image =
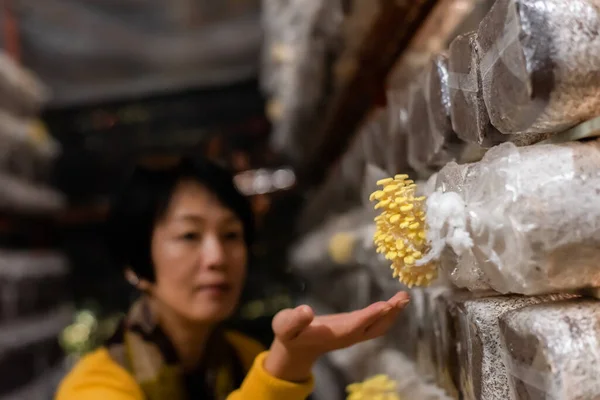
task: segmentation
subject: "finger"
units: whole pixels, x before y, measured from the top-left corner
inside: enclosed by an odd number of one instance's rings
[[[325,322],[329,325],[336,328],[334,331],[337,337],[344,337],[353,341],[361,341],[380,336],[390,328],[398,316],[399,312],[408,304],[410,300],[407,293],[400,292],[386,302],[379,302],[361,310],[350,313],[328,316]]]
[[[403,308],[410,300],[409,294],[405,292],[398,292],[398,293],[388,300],[387,303],[391,305],[392,307],[397,308]]]
[[[314,311],[308,306],[304,305],[293,309],[287,309],[280,312],[274,317],[272,325],[275,335],[282,340],[290,340],[296,337],[311,323],[314,318]]]
[[[349,313],[332,315],[324,318],[319,317],[319,322],[321,322],[329,327],[334,335],[339,338],[349,338],[363,333],[367,327],[371,325],[394,308],[386,302],[377,302],[363,309]]]
[[[393,326],[402,310],[398,308],[394,308],[392,311],[369,326],[365,329],[364,334],[361,340],[368,340],[376,338],[386,334],[389,329]]]
[[[380,308],[380,316],[384,316],[387,309],[394,308],[402,309],[411,301],[407,292],[399,292],[398,293],[388,300],[389,301],[375,303],[368,307],[359,311],[328,315],[318,317],[319,322],[325,324],[339,324],[341,321],[350,322],[354,321],[361,325],[365,323],[373,322],[377,320],[377,314],[373,312]],[[361,321],[356,321],[357,317],[359,319],[364,319]],[[385,306],[387,302],[389,306]],[[373,318],[369,318],[370,315]]]
[[[366,336],[364,340],[372,339],[380,336],[386,333],[391,327],[395,322],[398,316],[403,309],[407,306],[409,302],[409,298],[406,294],[401,292],[388,301],[395,305],[392,311],[378,320],[370,326],[364,331]]]

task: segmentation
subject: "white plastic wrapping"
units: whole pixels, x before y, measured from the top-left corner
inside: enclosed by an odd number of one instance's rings
[[[295,158],[301,158],[304,151],[315,137],[306,133],[314,131],[319,111],[328,92],[330,55],[338,45],[343,17],[341,1],[305,0],[262,0],[263,14],[262,20],[265,33],[262,60],[261,85],[269,98],[269,113],[273,123],[273,147]]]
[[[38,253],[26,251],[17,252],[0,250],[0,277],[5,278],[17,279],[24,278],[43,278],[53,276],[65,276],[68,270],[66,258],[62,255],[57,253]]]
[[[61,145],[49,135],[45,128],[40,122],[21,118],[0,109],[0,169],[16,176],[21,176],[35,181],[40,177],[46,178],[52,163],[61,152]]]
[[[292,62],[279,66],[277,72],[272,73],[277,77],[277,83],[273,84],[275,88],[269,100],[269,115],[273,123],[272,146],[276,149],[283,152],[296,159],[302,158],[303,152],[315,137],[306,133],[315,131],[315,123],[317,119],[317,114],[325,95],[326,69],[324,62],[326,47],[323,41],[316,40],[308,42],[303,42],[295,46],[296,59]]]
[[[367,121],[361,126],[348,150],[343,156],[340,165],[343,183],[347,184],[349,189],[360,195],[360,203],[370,210],[372,209],[369,199],[371,193],[377,189],[376,181],[390,175],[387,169],[389,158],[390,135],[389,131],[390,123],[390,115],[386,109],[380,109],[373,113]]]
[[[562,400],[595,399],[600,397],[600,382],[597,378],[600,365],[600,305],[599,301],[582,299],[532,306],[505,314],[500,320],[500,325],[503,359],[508,372],[508,381],[512,398],[522,400]]]
[[[434,146],[429,117],[425,89],[423,85],[425,80],[423,74],[419,80],[412,85],[409,91],[409,98],[407,119],[408,139],[408,163],[416,173],[418,178],[425,179],[429,177],[435,170],[430,161],[430,156]]]
[[[12,152],[18,151],[19,147],[25,147],[27,143],[33,141],[30,133],[31,127],[30,121],[20,118],[0,108],[0,164],[5,168],[6,163],[8,163],[9,157]]]
[[[501,335],[498,320],[505,313],[531,305],[543,303],[549,303],[562,300],[568,296],[552,296],[511,296],[478,298],[458,302],[455,322],[458,326],[457,337],[457,350],[460,369],[460,380],[461,392],[465,400],[485,400],[510,399],[508,384],[508,371],[504,364],[501,343]]]
[[[452,129],[451,112],[451,101],[449,81],[449,63],[447,53],[441,53],[433,57],[425,72],[424,87],[424,92],[427,105],[427,111],[429,123],[429,147],[427,153],[427,163],[436,169],[443,167],[447,162],[458,160],[464,150],[466,143],[460,139]]]
[[[439,258],[444,250],[451,249],[459,258],[452,275],[469,275],[468,269],[475,267],[483,273],[485,282],[493,289],[505,293],[538,294],[600,286],[600,270],[597,261],[600,256],[600,203],[597,196],[600,191],[600,141],[591,141],[583,143],[577,142],[554,145],[540,145],[518,148],[509,142],[491,149],[480,162],[461,166],[451,163],[439,173],[437,186],[438,191],[429,197],[427,204],[428,235],[432,245],[431,254],[419,262],[427,262],[427,258]],[[459,257],[473,255],[475,263],[461,262]]]
[[[450,400],[442,390],[424,381],[415,368],[415,364],[399,351],[386,347],[382,340],[374,340],[361,343],[346,349],[335,351],[326,356],[343,371],[350,382],[357,382],[378,374],[384,374],[398,383],[397,391],[401,398],[431,400]]]
[[[35,180],[41,177],[47,178],[50,163],[60,154],[60,146],[47,132],[44,126],[34,118],[48,98],[49,94],[47,89],[29,71],[18,65],[4,52],[0,52],[0,170],[19,177]]]
[[[473,298],[474,296],[471,292],[446,290],[434,300],[432,317],[433,323],[433,334],[434,338],[433,351],[435,355],[436,365],[436,381],[439,386],[454,399],[459,399],[460,381],[457,348],[456,344],[458,327],[456,323],[457,307],[464,299]]]
[[[62,330],[72,321],[74,310],[71,305],[63,305],[45,314],[24,318],[16,322],[12,321],[8,324],[1,325],[0,334],[0,356],[5,352],[15,347],[26,347],[42,340],[57,337]]]
[[[481,51],[477,43],[477,35],[475,31],[459,36],[451,43],[449,53],[449,77],[451,116],[452,126],[458,137],[468,143],[476,144],[487,148],[507,140],[490,122],[483,96],[480,65],[482,56]]]
[[[363,144],[365,153],[365,158],[367,163],[375,166],[385,171],[387,167],[388,156],[387,151],[390,144],[389,130],[390,126],[389,115],[387,109],[377,109],[371,116],[367,123],[362,128],[364,140]]]
[[[459,288],[463,288],[473,291],[486,290],[490,289],[485,276],[477,263],[470,247],[472,243],[466,225],[464,203],[462,199],[466,193],[472,190],[472,186],[474,181],[469,166],[461,165],[454,163],[450,163],[435,176],[434,188],[427,196],[431,196],[428,202],[428,209],[434,213],[428,220],[429,228],[429,237],[433,244],[431,254],[439,258],[441,269],[450,282]],[[459,253],[458,256],[454,249]],[[444,195],[440,193],[449,193]]]
[[[596,33],[600,28],[600,4],[595,0],[498,0],[479,26],[477,42],[483,54],[481,63],[482,77],[482,91],[492,124],[504,134],[518,134],[558,132],[599,114],[600,100],[600,72],[597,67],[600,62],[600,38]]]
[[[429,196],[436,191],[436,186],[438,177],[438,173],[434,173],[436,174],[431,175],[427,181],[416,181],[417,187],[415,194],[418,196]]]
[[[408,332],[410,333],[406,338],[406,340],[413,344],[413,350],[407,354],[411,360],[413,360],[417,366],[422,365],[425,361],[425,356],[429,354],[421,350],[421,346],[424,344],[423,337],[423,320],[425,313],[425,306],[424,291],[421,289],[412,289],[410,292],[410,302],[405,309],[403,313],[409,316],[410,324],[414,327]]]
[[[389,176],[404,173],[413,175],[408,162],[408,135],[407,124],[408,120],[407,97],[404,91],[392,90],[387,93],[388,131],[388,141],[386,149],[387,159],[387,170]]]
[[[510,141],[520,146],[524,146],[538,142],[548,137],[547,133],[531,132],[519,135],[504,135],[491,123],[487,104],[484,97],[484,87],[482,81],[482,63],[486,62],[485,55],[479,44],[477,32],[470,32],[456,38],[450,45],[449,58],[449,71],[448,82],[450,89],[450,105],[452,126],[458,137],[468,143],[488,148],[501,143]],[[502,118],[511,119],[512,113],[505,113]]]
[[[307,235],[295,245],[291,253],[290,258],[291,263],[300,270],[306,271],[324,263],[332,263],[342,268],[346,265],[351,265],[356,262],[355,258],[349,257],[346,262],[337,262],[331,258],[331,239],[339,234],[345,235],[350,239],[348,240],[349,250],[353,251],[356,246],[360,246],[366,244],[367,227],[372,224],[372,219],[363,208],[358,208],[340,215],[330,217],[324,224]]]
[[[434,308],[433,323],[434,339],[434,351],[436,362],[436,381],[439,386],[454,399],[459,398],[459,379],[457,376],[459,370],[455,343],[456,337],[456,328],[452,317],[451,306],[444,302],[446,296],[440,296],[436,301]]]
[[[31,183],[0,172],[0,209],[13,212],[37,214],[43,214],[55,212],[63,208],[66,204],[66,198],[59,193],[48,187],[38,184]]]
[[[435,381],[437,372],[437,366],[435,346],[436,337],[434,327],[435,309],[437,298],[448,291],[448,287],[439,285],[423,289],[415,289],[411,290],[411,302],[408,309],[405,312],[410,314],[415,319],[417,326],[417,340],[415,344],[416,348],[416,363],[419,374],[427,381],[431,382]]]
[[[18,65],[4,52],[0,52],[0,109],[4,109],[11,113],[25,117],[30,117],[36,114],[40,109],[43,103],[48,100],[49,92],[47,88],[32,74],[29,71]]]
[[[259,0],[240,1],[236,0],[219,1],[167,2],[160,0],[87,1],[63,0],[20,0],[15,2],[23,44],[23,59],[53,90],[53,103],[62,104],[144,94],[150,92],[195,86],[212,86],[250,78],[256,75],[259,65],[256,55],[260,50],[262,35],[259,13]]]
[[[68,271],[66,258],[60,254],[45,252],[36,253],[21,251],[0,251],[0,324],[17,320],[25,315],[38,314],[49,309],[66,300],[67,283],[66,276]]]
[[[363,140],[359,131],[353,140],[349,145],[348,151],[344,154],[340,162],[340,173],[343,180],[355,193],[361,193],[362,187],[364,181],[367,162],[365,152],[363,146]]]
[[[339,35],[339,27],[343,17],[340,1],[327,2],[320,0],[303,1],[299,0],[262,0],[262,23],[265,33],[262,57],[261,84],[267,94],[274,94],[281,90],[281,86],[286,84],[285,72],[300,74],[297,78],[301,78],[302,69],[295,66],[301,66],[302,60],[313,55],[319,58],[312,60],[313,64],[322,65],[324,54],[310,54],[315,50],[333,40]],[[303,95],[298,94],[298,101],[302,102],[312,99]]]

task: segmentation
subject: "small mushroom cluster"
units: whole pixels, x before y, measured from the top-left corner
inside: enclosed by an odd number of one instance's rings
[[[383,188],[371,194],[370,201],[376,201],[375,210],[381,210],[381,214],[375,218],[376,228],[374,239],[378,253],[385,254],[386,259],[392,262],[391,268],[394,272],[394,277],[409,287],[418,286],[428,286],[437,276],[437,265],[433,262],[419,265],[418,260],[422,258],[429,248],[427,240],[424,205],[426,197],[415,197],[416,185],[407,175],[396,175],[395,177],[381,180],[376,183]]]
[[[381,400],[401,400],[397,392],[397,383],[389,378],[387,375],[377,375],[360,383],[354,383],[348,386],[347,389],[348,395],[346,400],[372,400],[376,399]]]

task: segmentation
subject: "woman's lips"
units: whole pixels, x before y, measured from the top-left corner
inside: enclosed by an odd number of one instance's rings
[[[207,293],[215,295],[220,295],[225,294],[231,290],[231,286],[229,284],[223,283],[219,283],[221,284],[210,284],[202,285],[198,286],[197,291],[204,293]]]

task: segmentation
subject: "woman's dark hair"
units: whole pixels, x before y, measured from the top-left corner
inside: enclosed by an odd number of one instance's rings
[[[219,201],[239,218],[243,225],[245,241],[249,249],[254,239],[254,220],[250,204],[247,198],[239,192],[234,183],[232,175],[225,169],[203,158],[184,158],[172,167],[156,169],[140,166],[136,167],[124,186],[114,198],[106,226],[106,235],[110,253],[121,268],[130,267],[137,276],[151,281],[155,279],[153,263],[151,257],[151,238],[156,223],[165,213],[177,184],[184,180],[189,180],[199,183],[215,195]]]

